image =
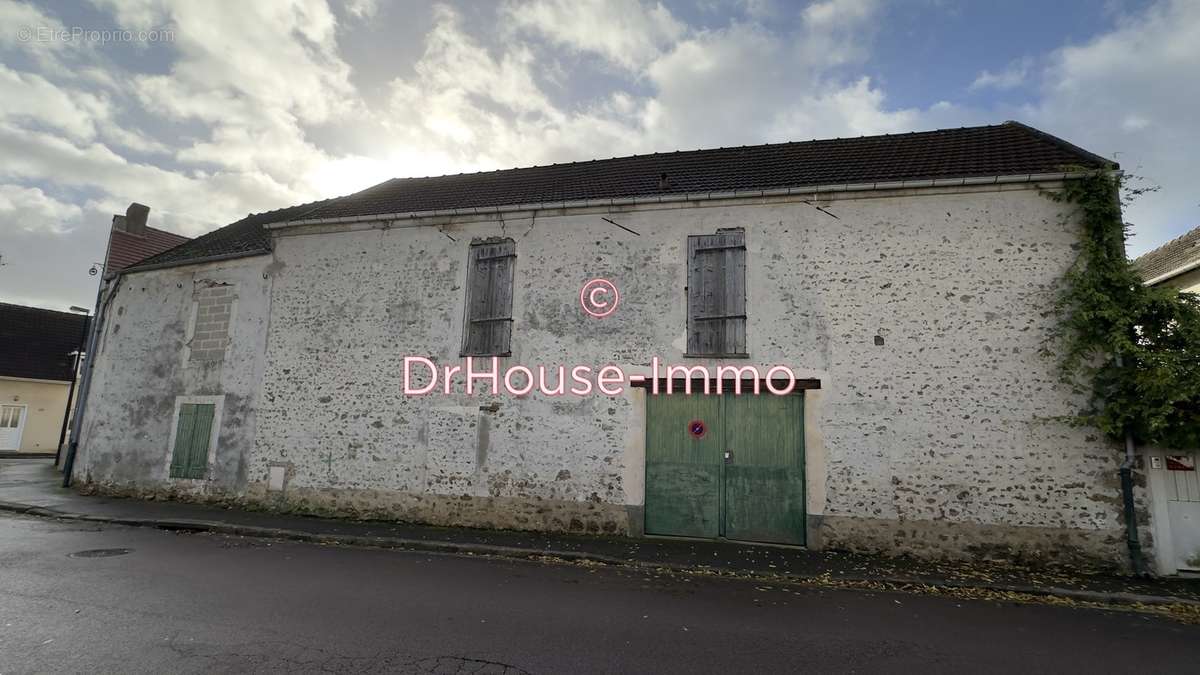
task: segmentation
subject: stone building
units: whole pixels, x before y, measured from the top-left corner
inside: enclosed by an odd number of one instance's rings
[[[1041,354],[1053,329],[1055,289],[1079,247],[1079,229],[1045,193],[1084,170],[1117,166],[1051,135],[1014,122],[976,128],[649,155],[452,176],[392,180],[349,196],[253,215],[126,269],[107,298],[74,477],[85,489],[132,495],[155,494],[351,516],[455,525],[633,535],[682,535],[936,556],[1079,560],[1121,567],[1127,559],[1117,478],[1119,451],[1095,433],[1057,421],[1080,403],[1057,379],[1054,360]],[[466,393],[467,356],[477,377]],[[496,367],[497,393],[483,373]]]

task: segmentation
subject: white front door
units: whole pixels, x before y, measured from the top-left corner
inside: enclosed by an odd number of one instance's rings
[[[22,432],[25,421],[26,405],[0,405],[0,450],[19,450]]]
[[[1166,454],[1164,461],[1168,519],[1175,565],[1179,570],[1200,571],[1200,482],[1196,465],[1197,453]]]

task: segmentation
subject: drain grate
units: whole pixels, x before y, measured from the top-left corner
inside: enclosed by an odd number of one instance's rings
[[[134,549],[120,548],[110,548],[108,549],[97,549],[83,550],[68,554],[69,557],[82,558],[97,558],[119,556],[131,553]]]

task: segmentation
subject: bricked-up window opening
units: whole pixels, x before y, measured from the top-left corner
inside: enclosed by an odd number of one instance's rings
[[[229,341],[229,334],[236,298],[236,288],[226,283],[198,286],[193,296],[195,305],[191,339],[188,344],[189,350],[189,362],[219,362],[224,360]]]
[[[688,266],[688,333],[687,356],[747,357],[746,324],[746,257],[745,234],[742,228],[718,229],[715,235],[689,235],[687,244]]]
[[[484,240],[474,240],[470,247],[468,266],[467,289],[462,356],[506,356],[511,354],[513,284],[516,255],[515,241],[510,238],[491,238]]]
[[[204,478],[207,471],[209,448],[215,409],[215,404],[180,404],[175,440],[170,468],[170,478],[198,479]]]

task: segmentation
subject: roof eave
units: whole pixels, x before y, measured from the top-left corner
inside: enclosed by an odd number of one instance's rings
[[[259,249],[188,259],[127,267],[119,271],[118,275],[175,267],[208,263],[264,255],[271,253],[269,248]]]
[[[1200,268],[1200,258],[1175,268],[1170,271],[1144,281],[1142,285],[1149,286],[1153,286],[1181,275]]]
[[[1084,171],[892,181],[851,184],[823,184],[761,190],[741,190],[694,193],[676,193],[631,197],[623,197],[462,208],[302,219],[264,223],[263,228],[272,230],[311,225],[345,224],[380,221],[414,220],[419,218],[507,213],[511,212],[658,204],[798,195],[812,195],[841,192],[956,187],[1069,180],[1094,174],[1095,169]],[[1114,174],[1121,175],[1120,169],[1107,169]]]

